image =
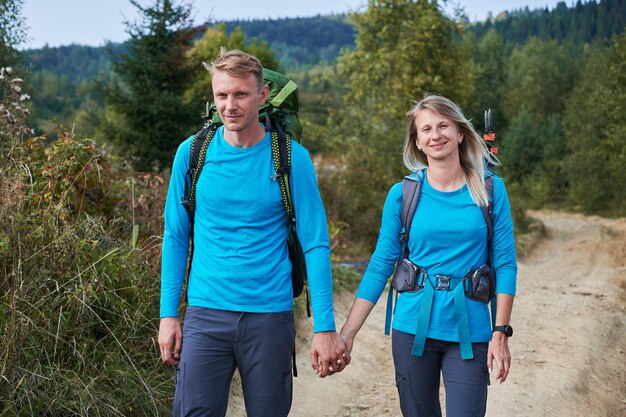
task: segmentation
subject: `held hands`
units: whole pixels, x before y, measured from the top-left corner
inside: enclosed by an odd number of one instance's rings
[[[314,371],[322,378],[342,371],[350,362],[350,354],[346,347],[343,340],[336,331],[328,331],[315,333],[313,339],[310,352],[311,354],[311,364]]]
[[[493,369],[493,360],[495,359],[498,370],[496,377],[496,381],[500,380],[500,383],[504,383],[510,371],[511,357],[508,345],[508,337],[502,332],[497,331],[493,333],[492,339],[489,345],[487,362],[489,371],[490,374]]]
[[[169,365],[177,366],[179,362],[182,345],[182,332],[180,323],[177,317],[163,317],[160,322],[158,341],[160,348],[162,361]]]

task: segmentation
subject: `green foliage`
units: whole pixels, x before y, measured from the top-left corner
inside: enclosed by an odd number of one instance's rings
[[[508,60],[508,71],[506,84],[502,102],[503,111],[508,120],[512,120],[522,109],[526,110],[537,122],[542,123],[546,121],[549,114],[562,114],[569,93],[575,85],[579,71],[572,47],[568,45],[560,45],[553,41],[542,41],[533,37],[522,47],[515,49]]]
[[[94,134],[94,124],[97,124],[97,118],[88,119],[84,117],[91,112],[94,116],[101,112],[104,106],[104,99],[95,89],[92,83],[86,81],[75,82],[64,76],[59,76],[52,72],[46,71],[34,72],[29,79],[27,87],[36,94],[31,107],[31,114],[28,120],[28,124],[34,126],[37,133],[46,134],[52,134],[57,124],[68,124],[75,125],[78,130],[88,134]]]
[[[23,117],[14,111],[12,121],[5,117],[0,120],[1,143],[0,164],[0,266],[0,375],[0,414],[4,416],[42,415],[49,416],[169,415],[169,400],[173,383],[173,372],[159,363],[159,350],[155,340],[158,312],[158,280],[153,278],[159,270],[150,262],[159,256],[158,240],[148,235],[150,226],[144,219],[157,216],[153,206],[163,207],[164,182],[142,177],[134,178],[111,162],[104,151],[90,140],[77,140],[69,132],[52,141],[39,138],[21,140],[28,129],[22,125]],[[131,241],[134,219],[140,220],[146,227],[136,246]],[[5,104],[13,93],[13,82],[5,76],[0,81]],[[156,190],[161,197],[158,204],[153,204]]]
[[[545,40],[554,40],[558,42],[572,42],[578,44],[589,43],[593,41],[608,41],[613,34],[621,33],[626,25],[626,3],[621,0],[582,1],[578,0],[574,7],[568,7],[569,2],[559,2],[554,10],[549,11],[547,7],[531,11],[527,8],[511,12],[505,12],[493,19],[489,19],[471,26],[470,30],[480,38],[491,29],[495,29],[501,36],[507,45],[524,45],[530,38],[535,37]]]
[[[626,160],[626,124],[623,119],[626,107],[626,34],[614,38],[613,45],[609,48],[595,47],[587,58],[581,83],[577,86],[568,103],[566,111],[566,131],[572,155],[567,160],[567,175],[571,182],[569,196],[572,202],[588,213],[603,213],[622,216],[626,214],[626,174],[624,168]]]
[[[16,48],[26,40],[26,29],[24,21],[21,15],[21,11],[23,0],[0,0],[0,67],[13,65],[17,62],[18,54]]]
[[[557,116],[550,115],[545,123],[540,123],[524,109],[512,121],[500,144],[500,156],[502,173],[508,181],[508,185],[515,184],[519,192],[516,199],[518,204],[525,208],[529,206],[537,208],[563,203],[566,195],[569,182],[563,168],[563,161],[568,152],[568,148],[563,130]]]
[[[342,48],[352,48],[354,44],[355,29],[347,20],[345,15],[337,15],[335,16],[320,16],[301,18],[272,19],[268,20],[239,20],[226,22],[226,32],[231,33],[239,27],[248,37],[261,39],[268,42],[271,48],[277,52],[277,56],[283,68],[294,69],[300,69],[302,66],[333,62]]]
[[[139,10],[143,20],[138,23],[127,23],[131,37],[126,52],[112,65],[117,78],[111,84],[101,86],[107,102],[118,117],[114,119],[104,119],[98,137],[116,142],[119,150],[129,157],[137,169],[147,171],[159,167],[168,166],[181,139],[191,133],[194,118],[192,109],[183,101],[183,94],[191,79],[193,72],[185,58],[197,30],[192,28],[190,18],[191,6],[168,0],[163,0],[144,8],[137,2],[131,1]]]
[[[421,98],[426,92],[437,92],[462,103],[467,101],[470,87],[464,69],[462,51],[454,38],[458,33],[455,24],[443,15],[435,2],[402,0],[372,0],[366,13],[352,15],[357,30],[356,47],[355,51],[346,51],[339,59],[342,75],[346,77],[349,89],[345,103],[354,109],[354,115],[359,121],[368,118],[375,124],[392,124],[403,123],[411,101]]]
[[[522,110],[512,121],[501,145],[500,157],[507,177],[516,182],[522,182],[536,171],[541,161],[542,139],[542,126],[539,126],[535,120],[526,110]]]
[[[507,125],[502,108],[503,99],[506,94],[506,69],[507,57],[502,39],[498,33],[492,29],[477,43],[472,33],[467,33],[463,39],[463,46],[466,50],[466,55],[471,56],[473,65],[472,69],[474,88],[471,97],[468,101],[468,105],[463,109],[466,117],[471,121],[478,132],[484,131],[484,110],[492,109],[493,125],[497,132],[501,132]]]
[[[469,65],[461,45],[457,42],[458,30],[454,23],[443,15],[436,2],[424,1],[389,0],[385,1],[370,1],[367,12],[352,16],[357,31],[356,50],[345,51],[339,59],[340,73],[346,79],[348,91],[341,108],[342,126],[336,133],[342,137],[343,144],[341,149],[342,161],[346,168],[344,180],[345,187],[339,209],[341,219],[351,226],[346,232],[356,239],[364,239],[372,245],[377,235],[381,210],[386,192],[393,183],[399,181],[404,171],[401,154],[406,128],[406,113],[414,100],[419,100],[426,92],[438,92],[462,103],[468,102],[472,86],[468,71]]]
[[[298,85],[300,105],[299,118],[303,124],[304,136],[301,143],[312,153],[316,155],[331,155],[345,145],[345,137],[333,128],[339,123],[338,116],[335,110],[341,108],[343,97],[346,87],[343,79],[340,75],[336,65],[318,65],[311,68],[288,72],[290,76]],[[317,168],[322,169],[321,165]]]
[[[113,52],[115,56],[122,54],[126,48],[125,44],[119,44],[109,43],[107,47],[98,47],[79,45],[69,45],[54,47],[44,46],[43,48],[24,51],[24,59],[29,63],[32,73],[45,72],[52,73],[65,78],[72,82],[92,81],[103,72],[111,70],[111,58],[109,50]]]
[[[205,108],[205,103],[214,101],[210,76],[202,64],[204,62],[210,64],[217,57],[222,46],[228,49],[238,49],[256,56],[266,68],[277,70],[278,64],[274,53],[269,47],[267,42],[259,42],[255,37],[248,43],[245,35],[239,26],[227,36],[225,23],[214,27],[208,28],[201,39],[199,39],[187,53],[186,57],[190,66],[193,70],[193,79],[185,91],[185,102],[196,110],[199,120]]]

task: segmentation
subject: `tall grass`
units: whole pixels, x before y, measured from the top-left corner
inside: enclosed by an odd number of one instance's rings
[[[150,416],[169,415],[169,403],[173,390],[174,370],[161,364],[157,342],[159,280],[156,268],[160,247],[160,238],[150,236],[160,234],[161,227],[159,210],[162,206],[163,182],[160,177],[145,175],[137,178],[116,163],[111,163],[102,149],[87,139],[76,139],[72,132],[60,133],[57,139],[25,138],[29,130],[21,123],[26,112],[20,101],[24,94],[15,90],[15,77],[2,68],[0,128],[0,328],[0,416]]]

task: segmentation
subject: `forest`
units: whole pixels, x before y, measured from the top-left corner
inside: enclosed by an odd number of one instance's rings
[[[338,264],[367,260],[376,242],[384,199],[389,188],[407,174],[401,155],[406,129],[406,113],[413,102],[433,91],[457,101],[478,132],[483,133],[485,110],[492,109],[500,164],[495,170],[507,183],[519,246],[534,228],[525,211],[544,208],[611,217],[626,217],[626,32],[626,3],[619,0],[560,2],[555,9],[513,10],[474,24],[461,11],[450,17],[435,0],[369,0],[367,9],[357,14],[290,19],[212,22],[199,26],[192,25],[193,3],[185,0],[156,0],[141,10],[141,20],[127,23],[128,41],[103,47],[73,45],[21,51],[27,32],[21,17],[22,0],[6,0],[0,3],[0,370],[0,416],[120,415],[141,416],[169,415],[174,376],[160,364],[156,333],[158,326],[160,250],[163,229],[162,213],[173,156],[179,144],[202,127],[205,104],[212,96],[210,79],[201,62],[211,62],[221,46],[240,49],[258,56],[265,67],[283,72],[299,83],[303,143],[314,160],[328,219],[335,286],[349,289],[360,277]]]

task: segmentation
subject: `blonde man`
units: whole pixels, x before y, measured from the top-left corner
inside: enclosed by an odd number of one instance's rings
[[[259,108],[268,98],[268,86],[264,83],[261,63],[257,58],[240,51],[223,49],[210,68],[214,100],[224,125],[218,129],[208,148],[204,167],[197,184],[194,235],[194,253],[188,287],[188,306],[182,329],[177,316],[188,250],[189,228],[187,213],[179,203],[183,194],[185,174],[188,170],[191,137],[181,144],[175,156],[165,210],[165,227],[162,263],[161,318],[159,340],[163,362],[178,367],[174,409],[174,416],[225,416],[230,383],[236,367],[241,376],[245,404],[248,416],[288,416],[292,400],[292,356],[295,346],[291,268],[286,244],[288,229],[279,186],[275,180],[269,134],[259,122]],[[329,241],[325,214],[310,156],[298,143],[292,141],[292,197],[297,215],[297,230],[305,254],[314,318],[314,336],[311,348],[311,361],[314,370],[322,377],[341,371],[349,359],[343,341],[336,332],[333,312]]]

